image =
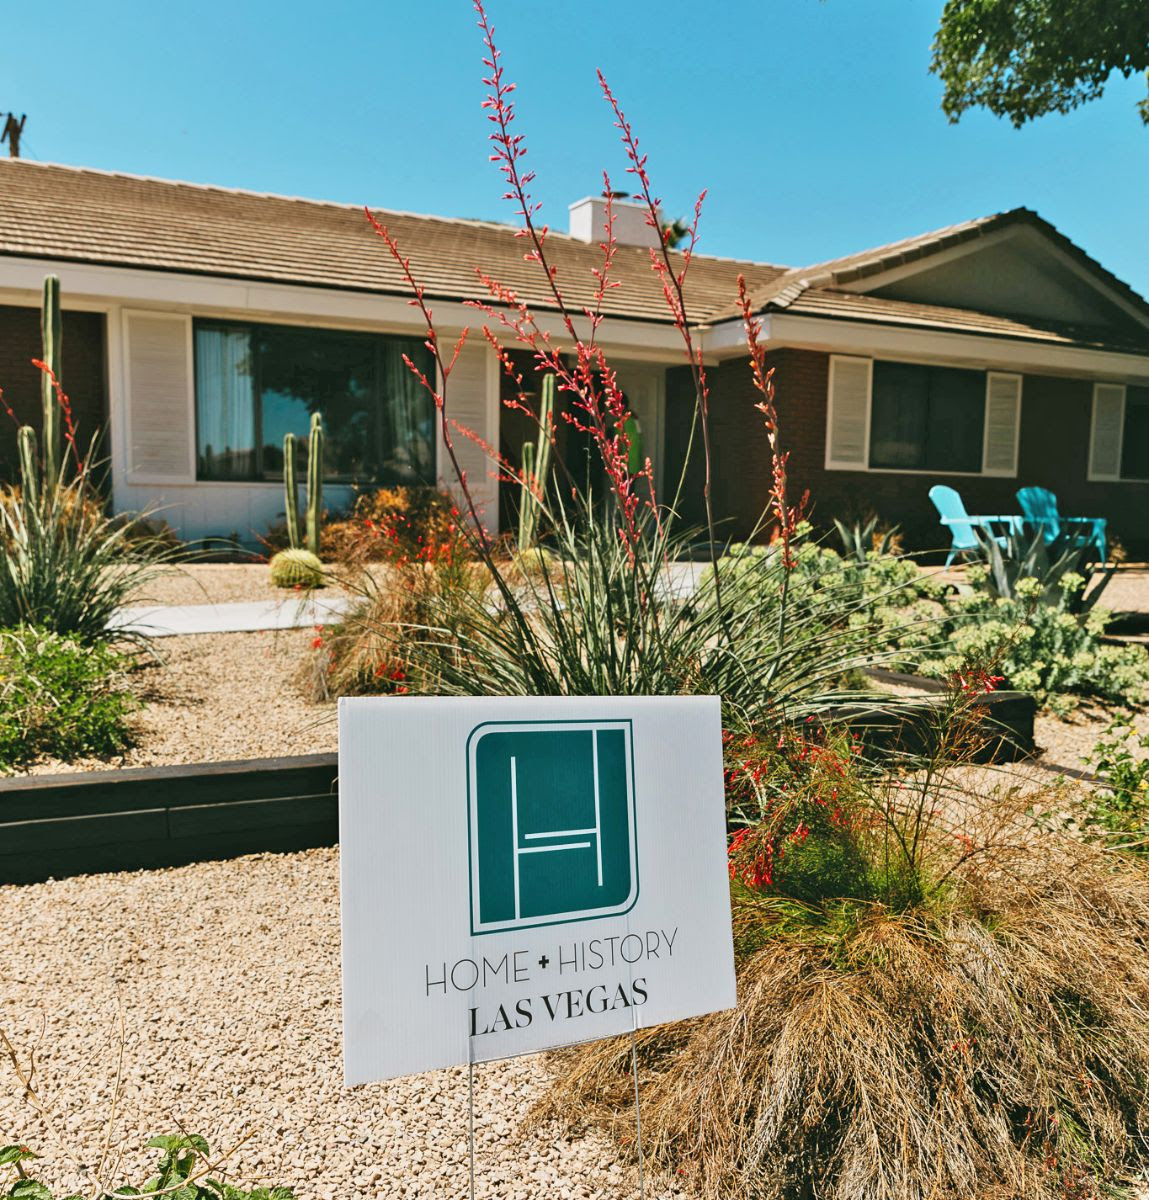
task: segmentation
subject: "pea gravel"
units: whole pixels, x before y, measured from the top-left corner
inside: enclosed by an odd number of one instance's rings
[[[287,855],[263,855],[167,870],[80,877],[21,887],[0,887],[5,949],[0,984],[0,1026],[23,1052],[36,1049],[36,1083],[56,1113],[50,1127],[24,1102],[15,1076],[0,1058],[0,1142],[21,1141],[43,1153],[45,1181],[65,1191],[92,1183],[66,1161],[61,1141],[90,1169],[99,1161],[113,1091],[123,1018],[123,1083],[111,1141],[125,1156],[120,1180],[141,1172],[152,1155],[137,1152],[149,1135],[183,1128],[204,1135],[217,1153],[255,1132],[226,1165],[234,1182],[293,1185],[302,1200],[360,1197],[466,1197],[467,1088],[465,1071],[442,1071],[349,1090],[342,1086],[339,985],[338,850],[327,849]],[[626,1198],[638,1194],[628,1168],[599,1134],[569,1140],[554,1127],[522,1128],[523,1118],[547,1084],[545,1061],[537,1056],[482,1066],[476,1070],[477,1196],[509,1198]],[[647,1197],[682,1195],[669,1184],[647,1178]]]

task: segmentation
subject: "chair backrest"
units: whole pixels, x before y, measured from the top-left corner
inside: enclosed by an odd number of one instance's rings
[[[972,549],[978,547],[979,543],[971,525],[968,521],[968,514],[961,496],[954,488],[944,485],[936,485],[929,490],[929,497],[943,519],[956,523],[947,525],[951,535],[954,549]]]
[[[1056,495],[1043,487],[1027,487],[1019,490],[1015,495],[1025,517],[1039,527],[1047,544],[1053,541],[1060,535],[1060,517]]]

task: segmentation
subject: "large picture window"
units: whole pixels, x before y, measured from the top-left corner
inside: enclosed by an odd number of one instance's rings
[[[986,374],[978,371],[893,362],[874,361],[873,370],[869,466],[876,469],[900,469],[976,473],[982,470],[985,423]]]
[[[392,484],[434,482],[434,403],[403,361],[404,354],[430,376],[434,366],[422,340],[361,333],[204,320],[195,322],[195,379],[197,418],[197,474],[201,480],[259,481],[282,478],[284,434],[295,433],[300,453],[304,455],[311,414],[321,414],[326,435],[323,476],[329,481]]]

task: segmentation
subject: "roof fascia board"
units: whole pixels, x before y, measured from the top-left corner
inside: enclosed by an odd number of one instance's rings
[[[8,303],[39,305],[44,275],[58,274],[67,307],[105,311],[118,305],[286,322],[303,317],[311,324],[343,328],[360,327],[419,336],[426,331],[421,317],[404,296],[320,288],[47,259],[0,256],[0,295]],[[682,355],[682,336],[670,324],[607,318],[600,325],[597,341],[607,350],[659,362]],[[475,308],[456,301],[432,300],[437,325],[443,333],[457,333],[466,326],[477,336],[486,316]],[[559,315],[540,310],[535,314],[538,327],[560,348],[568,336]],[[590,326],[585,317],[577,317],[574,324],[581,337],[590,337]]]
[[[1086,378],[1139,383],[1149,382],[1149,356],[983,335],[911,328],[775,313],[764,316],[761,339],[768,349],[789,347],[868,357],[880,357],[1037,374],[1073,375]],[[745,352],[744,331],[740,323],[728,320],[707,332],[706,351],[719,359],[732,357]]]

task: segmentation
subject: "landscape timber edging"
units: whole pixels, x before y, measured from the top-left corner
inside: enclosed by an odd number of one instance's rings
[[[912,756],[930,755],[935,751],[938,734],[935,718],[948,686],[940,680],[877,668],[869,668],[863,673],[873,681],[911,688],[921,694],[917,697],[901,697],[912,705],[901,709],[896,703],[884,705],[880,696],[837,705],[817,715],[826,724],[837,722],[859,733],[860,739],[872,749],[898,752]],[[1014,762],[1031,757],[1036,751],[1034,721],[1037,707],[1035,697],[1029,692],[1002,690],[975,695],[973,702],[980,715],[982,739],[968,761],[981,764]],[[917,699],[916,711],[912,704]]]
[[[171,866],[265,851],[289,851],[336,844],[338,837],[337,754],[329,754],[67,774],[0,778],[0,884],[36,882],[70,875]]]

